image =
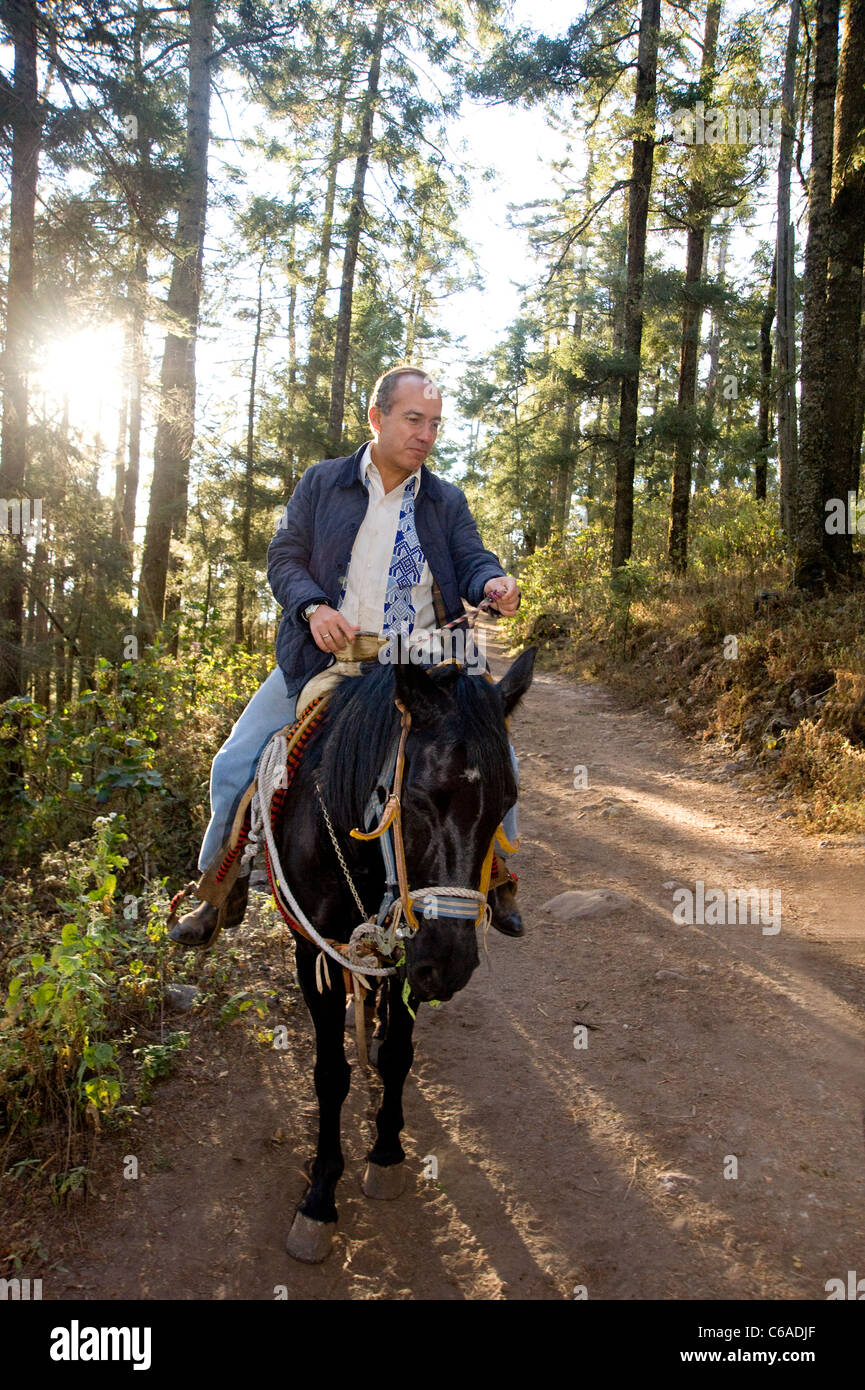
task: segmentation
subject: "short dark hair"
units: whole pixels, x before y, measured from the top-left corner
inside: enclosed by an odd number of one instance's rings
[[[404,377],[415,376],[434,386],[428,373],[422,368],[411,365],[403,365],[388,370],[379,377],[374,386],[370,400],[370,408],[376,406],[385,415],[390,413],[393,403],[393,399],[399,383]]]

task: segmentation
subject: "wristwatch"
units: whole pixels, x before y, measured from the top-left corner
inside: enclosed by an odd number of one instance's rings
[[[318,608],[322,606],[320,602],[313,602],[305,607],[302,611],[302,618],[309,623],[311,618]]]

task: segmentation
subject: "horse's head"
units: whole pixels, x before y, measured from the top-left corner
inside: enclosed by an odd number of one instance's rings
[[[510,757],[505,720],[531,685],[536,648],[524,651],[498,683],[462,672],[454,665],[429,670],[403,661],[395,666],[395,696],[411,715],[402,792],[402,817],[408,885],[415,894],[430,886],[478,890],[493,836],[505,813],[516,801],[517,787]],[[406,966],[409,985],[419,1000],[448,999],[466,984],[478,962],[477,937],[471,920],[447,915],[447,896],[438,896],[427,915],[418,902],[414,903],[420,929],[406,940]]]

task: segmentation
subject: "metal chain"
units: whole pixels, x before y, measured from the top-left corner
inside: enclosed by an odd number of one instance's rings
[[[315,789],[328,831],[339,862],[348,885],[363,919],[365,921],[367,917],[365,906],[360,898],[341,850],[324,801],[320,789],[317,778],[314,778]]]

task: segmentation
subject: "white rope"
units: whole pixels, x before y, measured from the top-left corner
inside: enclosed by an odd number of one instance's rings
[[[284,735],[277,733],[263,751],[258,766],[256,787],[251,804],[251,820],[248,842],[244,852],[244,861],[257,853],[263,831],[272,872],[282,896],[293,915],[323,952],[353,973],[362,976],[387,977],[397,973],[397,967],[379,967],[369,948],[361,955],[362,946],[374,942],[384,955],[391,954],[395,943],[393,929],[385,931],[374,921],[361,923],[354,930],[346,947],[346,953],[352,952],[354,959],[332,947],[308,920],[296,901],[285,879],[273,833],[270,810],[274,792],[284,784],[286,764],[286,741]]]

